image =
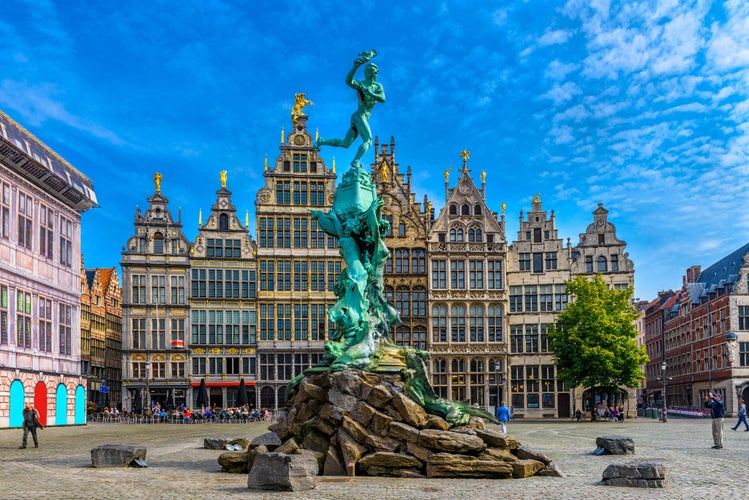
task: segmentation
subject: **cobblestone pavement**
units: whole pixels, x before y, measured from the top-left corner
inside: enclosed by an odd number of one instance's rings
[[[565,478],[542,477],[518,480],[355,478],[319,478],[317,490],[297,494],[256,492],[247,490],[247,475],[221,473],[216,460],[221,451],[202,449],[203,438],[211,436],[252,437],[266,431],[267,423],[233,424],[137,424],[97,423],[77,427],[49,428],[39,432],[40,448],[18,449],[23,432],[19,429],[0,430],[1,465],[0,498],[110,499],[129,498],[167,498],[200,499],[241,497],[264,498],[335,498],[358,499],[444,498],[459,499],[574,498],[613,497],[618,499],[641,498],[746,498],[746,465],[749,458],[749,432],[732,431],[733,419],[726,420],[724,450],[713,450],[709,419],[671,419],[666,425],[651,419],[637,419],[622,423],[582,423],[562,421],[511,422],[508,429],[522,444],[551,457],[565,474]],[[660,461],[667,466],[668,485],[662,489],[613,488],[597,484],[606,465],[634,461]],[[91,466],[90,449],[103,444],[133,444],[147,446],[148,468],[96,469]],[[635,440],[635,456],[594,456],[595,438],[604,435],[625,435]]]

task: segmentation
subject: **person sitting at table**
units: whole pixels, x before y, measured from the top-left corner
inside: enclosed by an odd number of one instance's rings
[[[183,412],[183,423],[189,423],[192,416],[192,413],[189,408],[185,408]]]

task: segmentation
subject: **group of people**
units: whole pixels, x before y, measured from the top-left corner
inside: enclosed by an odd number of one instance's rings
[[[599,404],[594,411],[591,411],[591,421],[603,421],[608,420],[612,422],[624,423],[625,411],[623,403],[618,406],[607,407]],[[584,416],[583,412],[578,408],[575,413],[575,417],[578,422],[582,421]]]

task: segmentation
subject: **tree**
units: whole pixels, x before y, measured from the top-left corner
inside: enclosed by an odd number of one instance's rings
[[[649,360],[644,347],[636,345],[637,330],[634,323],[637,317],[637,311],[630,303],[632,289],[618,290],[609,289],[602,277],[598,275],[592,280],[580,275],[567,283],[567,290],[570,300],[567,309],[561,313],[548,335],[558,374],[558,379],[573,386],[613,388],[623,386],[638,387],[644,375],[641,366]]]

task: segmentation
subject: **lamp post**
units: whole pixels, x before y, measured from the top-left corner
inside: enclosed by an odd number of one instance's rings
[[[499,408],[500,404],[502,400],[502,386],[503,382],[502,363],[499,359],[495,361],[495,365],[496,387],[497,391],[496,408]]]
[[[663,387],[662,404],[662,422],[667,423],[667,412],[666,391],[667,386],[666,377],[666,369],[667,367],[665,359],[661,362],[662,376]]]

